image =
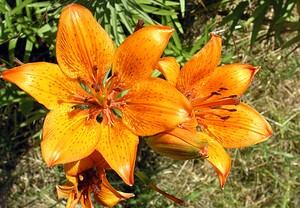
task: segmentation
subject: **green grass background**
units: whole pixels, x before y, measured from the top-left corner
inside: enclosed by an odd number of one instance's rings
[[[136,166],[148,175],[158,187],[186,201],[186,207],[300,207],[300,82],[300,32],[299,15],[300,5],[299,1],[230,1],[222,0],[218,1],[184,0],[172,1],[132,0],[128,1],[117,0],[113,1],[75,1],[88,7],[102,26],[106,29],[118,45],[131,33],[138,18],[144,19],[147,24],[157,24],[170,25],[176,30],[166,50],[164,55],[174,55],[182,65],[209,40],[209,32],[215,32],[223,37],[222,64],[241,62],[261,67],[252,84],[241,99],[256,109],[270,122],[274,132],[273,136],[264,143],[245,148],[228,150],[233,160],[232,168],[224,190],[220,189],[216,174],[211,166],[203,160],[175,161],[158,155],[149,149],[141,138],[140,151]],[[0,207],[64,207],[66,201],[56,199],[55,185],[63,183],[65,179],[61,165],[51,169],[47,168],[41,156],[39,144],[41,139],[41,131],[43,119],[47,112],[42,106],[12,84],[0,80]],[[55,37],[59,15],[63,7],[72,1],[42,1],[24,0],[8,1],[2,0],[0,7],[0,71],[16,66],[15,57],[24,63],[38,61],[55,62]],[[112,175],[109,179],[114,186],[124,191],[132,191],[137,195],[133,198],[121,203],[116,207],[178,207],[174,203],[152,190],[137,179],[134,187],[125,187],[116,175]]]

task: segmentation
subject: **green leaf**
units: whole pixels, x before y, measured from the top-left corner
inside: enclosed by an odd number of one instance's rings
[[[17,6],[12,10],[10,14],[13,15],[19,13],[17,14],[22,14],[22,10],[24,7],[32,2],[32,0],[26,0],[22,1],[19,5],[18,3]]]
[[[258,6],[256,10],[254,11],[252,16],[255,18],[254,23],[253,21],[253,26],[252,33],[250,41],[250,47],[252,47],[257,38],[259,32],[264,22],[264,18],[267,10],[269,8],[267,7],[269,4],[269,0],[268,0],[263,3],[263,4]]]
[[[300,43],[300,34],[298,34],[298,35],[294,37],[290,40],[282,45],[281,48],[282,49],[288,48],[289,47],[296,43]]]
[[[246,8],[249,4],[249,2],[247,1],[242,1],[229,15],[222,20],[220,24],[221,26],[226,24],[232,21],[237,22],[236,20],[240,19],[240,18],[244,12]]]

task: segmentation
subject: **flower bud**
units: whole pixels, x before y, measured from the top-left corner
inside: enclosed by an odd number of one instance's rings
[[[167,133],[160,133],[160,134],[150,137],[146,139],[146,142],[149,146],[151,148],[156,152],[162,155],[169,157],[173,159],[182,160],[197,159],[195,158],[207,157],[207,148],[206,144],[200,141],[198,146],[197,147],[188,143],[177,137],[171,134]],[[190,143],[194,143],[194,141]]]

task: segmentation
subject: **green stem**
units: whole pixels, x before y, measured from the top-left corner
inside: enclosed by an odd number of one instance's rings
[[[177,203],[178,204],[182,205],[186,203],[182,200],[177,198],[176,197],[165,192],[160,189],[152,183],[150,178],[149,178],[142,172],[138,170],[136,170],[135,173],[136,176],[144,183],[154,190],[171,200]]]

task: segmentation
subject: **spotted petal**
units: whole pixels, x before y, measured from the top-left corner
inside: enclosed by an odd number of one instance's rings
[[[206,135],[202,133],[198,133],[198,137],[202,140],[207,142],[208,144],[208,158],[206,158],[207,161],[212,164],[218,175],[220,183],[221,188],[223,189],[225,185],[226,180],[231,168],[231,159],[229,155],[222,146],[222,145],[212,138],[207,137],[202,135]]]
[[[134,183],[134,169],[137,149],[138,141],[139,143],[138,137],[132,133],[119,121],[115,120],[113,126],[103,125],[102,130],[102,135],[101,140],[97,146],[97,150],[101,153],[104,158],[113,170],[116,171],[126,184],[131,185]]]
[[[134,196],[134,194],[130,193],[126,193],[115,190],[110,184],[106,178],[105,174],[102,174],[101,177],[102,182],[100,186],[100,190],[99,192],[94,194],[94,197],[96,201],[104,206],[108,206],[109,207],[113,206],[119,202],[123,200],[128,199]]]
[[[130,130],[136,134],[136,135],[145,136],[153,135],[169,129],[189,120],[191,113],[191,109],[190,102],[176,89],[164,80],[157,78],[149,78],[140,83],[136,83],[123,98],[126,103],[126,105],[122,107],[122,120]]]
[[[180,65],[179,65],[174,57],[163,57],[165,58],[161,58],[157,64],[157,69],[163,74],[165,78],[171,85],[176,86],[178,76],[179,76],[180,69]]]
[[[103,28],[98,23],[94,18],[91,12],[87,9],[77,4],[71,4],[66,7],[61,14],[58,27],[56,48],[57,58],[60,67],[65,74],[71,78],[80,78],[91,84],[101,82],[105,74],[111,65],[113,60],[114,48],[112,40]]]
[[[193,106],[197,108],[201,108],[201,106],[206,106],[221,105],[224,100],[223,104],[227,104],[224,98],[231,96],[241,96],[246,90],[250,84],[254,76],[259,69],[259,67],[255,67],[245,64],[241,64],[235,63],[237,64],[231,64],[222,66],[216,68],[210,76],[205,79],[205,82],[198,90],[192,101]]]
[[[223,147],[228,148],[239,148],[252,145],[264,141],[270,137],[272,133],[272,129],[266,120],[255,110],[249,106],[243,103],[236,106],[228,106],[225,108],[216,109],[212,109],[210,113],[204,114],[199,124],[203,127],[203,131],[207,133],[218,141]]]
[[[118,74],[120,78],[120,82],[124,84],[124,87],[129,86],[142,79],[149,78],[155,68],[157,63],[163,52],[168,43],[169,38],[173,32],[172,28],[168,26],[147,26],[135,32],[126,39],[119,47],[116,52],[113,65],[113,73]]]
[[[204,82],[203,80],[210,75],[217,66],[220,60],[221,52],[221,37],[217,36],[218,35],[211,34],[211,38],[209,42],[197,53],[186,63],[180,72],[177,82],[177,89],[189,97],[194,93],[198,91],[198,89]]]
[[[102,156],[98,151],[94,151],[92,154],[78,161],[67,163],[64,166],[64,170],[66,174],[67,175],[76,176],[81,173],[97,165],[99,168],[110,169],[109,165],[107,163]]]
[[[27,64],[7,70],[2,73],[2,78],[13,83],[14,83],[33,97],[47,108],[51,110],[57,108],[61,104],[65,104],[74,105],[78,103],[78,102],[73,95],[76,94],[78,98],[82,98],[82,101],[85,97],[89,97],[90,95],[82,89],[77,80],[71,79],[64,75],[56,64],[42,62],[32,63]]]
[[[41,145],[42,155],[48,166],[52,166],[56,164],[68,163],[76,161],[84,158],[91,154],[95,149],[99,139],[101,135],[101,125],[95,120],[88,120],[89,110],[84,110],[80,111],[67,106],[62,106],[49,112],[45,120],[43,130],[43,139]]]

